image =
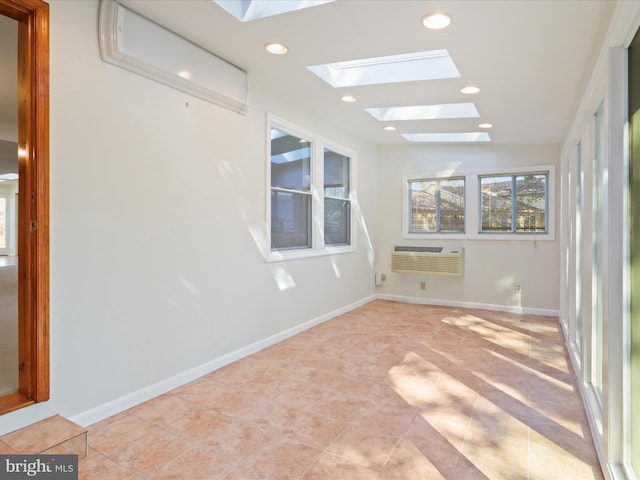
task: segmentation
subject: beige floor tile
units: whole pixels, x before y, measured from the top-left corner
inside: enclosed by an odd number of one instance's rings
[[[201,443],[201,446],[220,453],[226,457],[231,459],[237,464],[241,463],[247,458],[268,445],[275,439],[275,433],[238,421],[233,421],[224,425],[217,430],[216,434]]]
[[[257,472],[251,470],[244,466],[239,466],[228,475],[224,477],[224,480],[273,480]]]
[[[329,446],[325,451],[350,462],[364,466],[372,470],[379,471],[384,465],[400,440],[396,437],[392,437],[374,433],[370,433],[359,428],[355,425],[349,425]]]
[[[199,443],[208,438],[216,434],[219,429],[231,421],[230,418],[211,410],[197,408],[188,413],[166,427],[167,430],[180,437],[190,442]]]
[[[216,401],[219,398],[234,392],[235,388],[216,381],[209,377],[204,377],[195,381],[173,390],[169,393],[189,402],[204,406]]]
[[[244,466],[257,473],[269,479],[287,480],[300,477],[314,462],[321,452],[318,450],[288,438],[285,437],[267,446],[249,459],[247,461]]]
[[[351,422],[350,427],[357,428],[364,432],[399,438],[402,437],[417,414],[417,411],[409,406],[398,408],[373,406],[365,407]]]
[[[529,465],[529,476],[530,480],[546,480],[550,478],[561,480],[603,480],[602,473],[597,463],[597,458],[594,451],[581,448],[577,451],[570,452],[552,445],[544,446],[536,444],[531,444],[530,448]]]
[[[442,471],[432,462],[427,454],[421,451],[415,443],[407,439],[401,441],[392,454],[380,472],[379,480],[446,480],[453,470],[457,457],[454,457],[453,465],[450,464],[445,466],[439,464]]]
[[[0,442],[0,454],[15,454],[20,453],[16,451],[16,450],[5,443],[1,441]]]
[[[436,428],[419,416],[415,418],[400,444],[404,449],[394,453],[401,457],[411,454],[418,464],[432,465],[444,478],[451,478],[458,462],[466,431],[466,425],[462,425],[441,423],[440,428]],[[415,452],[419,452],[419,457]]]
[[[79,462],[79,480],[140,480],[144,478],[128,470],[116,462],[94,451],[93,453],[90,452],[88,457],[91,461],[84,464],[85,460]]]
[[[112,422],[104,424],[92,428],[89,433],[89,446],[108,456],[110,456],[133,442],[150,435],[155,431],[154,427],[133,416],[123,416]]]
[[[149,477],[150,480],[181,480],[185,479],[194,480],[216,480],[221,479],[233,471],[236,466],[231,459],[214,452],[201,448],[196,448],[187,452],[166,465]]]
[[[602,480],[601,473],[557,319],[499,312],[375,301],[239,361],[122,414],[89,427],[90,456],[79,464],[82,479],[200,478],[234,480],[339,479],[466,480]]]
[[[308,413],[299,417],[295,423],[285,430],[286,435],[302,443],[315,448],[323,450],[336,439],[339,434],[345,429],[345,424],[332,419],[309,411]]]
[[[35,424],[5,435],[1,437],[1,441],[18,452],[28,454],[34,454],[39,453],[68,440],[83,434],[86,430],[60,416],[54,416]]]
[[[350,462],[342,458],[330,454],[324,453],[316,461],[305,473],[300,480],[378,480],[379,477],[377,472],[359,464]]]
[[[250,424],[264,429],[279,430],[285,429],[295,422],[305,412],[299,408],[289,406],[267,398],[257,398],[253,404],[248,408],[238,411],[234,416]]]
[[[366,407],[371,403],[367,400],[355,399],[346,397],[339,394],[335,394],[327,398],[324,398],[313,406],[313,411],[319,414],[333,419],[339,422],[350,422]]]
[[[155,398],[136,407],[129,410],[129,414],[147,423],[157,426],[166,426],[174,422],[180,418],[190,413],[194,408],[194,404],[179,397],[172,395],[166,394]]]
[[[144,435],[129,443],[125,446],[108,455],[110,459],[115,461],[128,470],[133,472],[141,476],[148,476],[173,460],[185,453],[194,445],[178,437],[156,427],[150,427],[150,429],[146,430]]]

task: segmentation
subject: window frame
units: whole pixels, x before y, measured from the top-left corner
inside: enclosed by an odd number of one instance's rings
[[[402,239],[431,240],[484,240],[555,241],[556,219],[556,198],[558,193],[556,186],[556,164],[542,164],[528,166],[496,168],[481,170],[447,170],[445,175],[442,171],[434,172],[423,172],[402,177]],[[534,173],[547,173],[546,203],[547,215],[547,232],[480,232],[481,211],[482,205],[481,198],[480,177],[524,175]],[[409,182],[424,179],[444,180],[465,177],[465,233],[435,232],[413,233],[410,230]]]
[[[302,258],[356,252],[355,205],[355,190],[356,152],[346,147],[268,112],[266,126],[266,225],[265,260],[269,262],[274,262]],[[271,206],[271,194],[274,188],[271,184],[271,132],[274,128],[307,140],[311,143],[310,162],[310,191],[311,197],[310,230],[310,247],[295,247],[284,249],[272,249]],[[349,158],[348,195],[341,199],[349,202],[350,213],[348,223],[349,242],[347,244],[331,245],[326,244],[324,238],[324,204],[325,198],[335,198],[324,194],[324,154],[325,148],[331,151]]]
[[[466,231],[467,204],[466,200],[467,196],[467,181],[465,176],[453,176],[451,177],[429,178],[413,179],[407,180],[406,188],[407,196],[404,201],[412,205],[407,205],[407,230],[409,234],[428,235],[464,235]],[[411,194],[412,191],[410,187],[411,184],[422,182],[437,182],[436,197],[436,231],[431,231],[417,230],[412,228],[413,223],[412,218],[413,214]],[[441,221],[441,182],[456,181],[463,180],[463,231],[442,230]]]
[[[479,189],[479,212],[478,233],[481,235],[523,235],[527,236],[536,235],[546,235],[549,230],[549,171],[531,171],[529,172],[522,172],[506,174],[505,173],[495,174],[488,174],[478,175]],[[545,181],[544,203],[545,213],[545,227],[544,231],[521,231],[517,230],[517,192],[516,183],[518,177],[525,177],[531,175],[545,175]],[[511,202],[511,230],[499,231],[482,230],[482,219],[483,215],[482,210],[482,180],[486,178],[501,178],[510,177],[512,189]]]

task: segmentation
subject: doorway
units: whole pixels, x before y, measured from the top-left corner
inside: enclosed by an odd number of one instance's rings
[[[0,0],[0,16],[17,21],[17,140],[16,145],[18,168],[17,189],[5,196],[5,233],[8,228],[17,233],[15,251],[20,260],[16,267],[17,285],[9,283],[17,288],[17,333],[18,346],[16,367],[17,371],[17,388],[7,393],[0,393],[0,415],[49,398],[49,227],[48,223],[49,177],[49,5],[41,0]],[[12,201],[15,197],[20,200],[13,207],[15,219],[12,224]],[[5,241],[9,249],[12,237],[8,236]]]

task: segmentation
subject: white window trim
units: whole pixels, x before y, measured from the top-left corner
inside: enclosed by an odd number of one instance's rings
[[[518,167],[496,168],[489,170],[455,171],[442,174],[424,173],[402,177],[402,238],[407,239],[434,240],[481,240],[500,241],[504,240],[515,241],[555,241],[556,217],[556,166],[551,164]],[[510,175],[548,172],[547,198],[548,208],[548,232],[542,233],[506,233],[480,232],[480,195],[479,178],[483,176],[500,175]],[[435,232],[413,233],[409,232],[411,214],[408,203],[408,183],[422,179],[440,180],[465,177],[465,233],[445,233]]]
[[[330,255],[349,253],[356,251],[355,206],[355,178],[356,152],[270,113],[267,113],[266,144],[266,232],[265,261],[274,262]],[[270,133],[272,128],[278,128],[304,139],[308,139],[312,143],[311,160],[311,192],[312,196],[311,219],[311,248],[296,248],[288,250],[271,250],[271,142]],[[324,147],[350,158],[349,173],[349,200],[351,204],[350,219],[350,245],[327,246],[324,243]]]

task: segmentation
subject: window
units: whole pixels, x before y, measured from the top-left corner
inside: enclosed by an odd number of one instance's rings
[[[309,141],[276,128],[271,128],[271,153],[270,157],[271,185],[271,248],[277,250],[295,248],[311,248],[311,173],[310,169],[312,145]]]
[[[410,233],[431,233],[448,232],[463,233],[465,229],[465,178],[450,178],[443,179],[409,180],[408,184],[410,212]]]
[[[326,245],[346,245],[350,244],[351,202],[349,198],[350,160],[348,156],[336,152],[324,147],[324,240]]]
[[[467,240],[512,240],[523,241],[532,239],[527,233],[536,234],[536,240],[555,240],[555,165],[532,165],[525,167],[511,167],[496,171],[465,171],[454,169],[439,169],[417,175],[402,177],[402,234],[405,239],[424,239],[429,238]]]
[[[270,253],[267,259],[272,260],[341,252],[353,250],[352,226],[353,160],[355,155],[347,149],[330,143],[319,136],[301,129],[269,115],[269,140],[268,144],[269,158],[269,178]]]
[[[547,194],[548,172],[513,175],[486,176],[480,177],[481,203],[481,216],[480,231],[494,233],[500,232],[515,233],[547,233],[548,227],[547,213],[548,207]]]

